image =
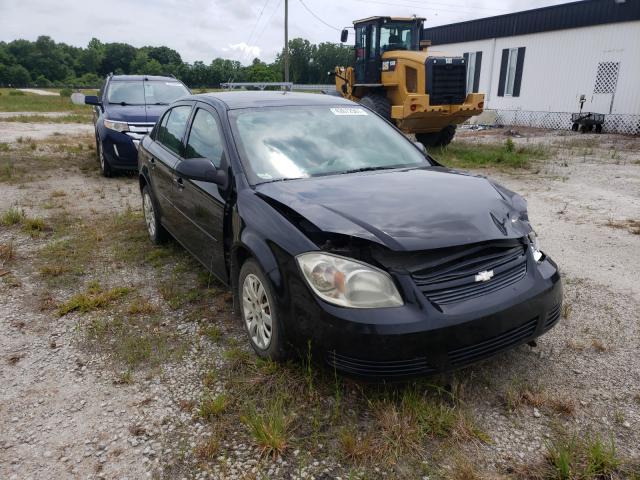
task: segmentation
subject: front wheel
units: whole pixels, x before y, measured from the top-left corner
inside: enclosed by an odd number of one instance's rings
[[[96,133],[96,147],[97,155],[100,166],[101,174],[107,178],[112,176],[112,170],[105,156],[102,143],[99,136]]]
[[[456,125],[449,125],[441,130],[442,131],[431,133],[415,133],[416,140],[420,142],[427,147],[443,147],[448,145],[452,140],[455,135],[456,129]]]
[[[361,104],[372,110],[386,120],[391,120],[391,105],[389,99],[381,94],[374,94],[369,94],[363,97],[359,102]]]
[[[283,331],[269,280],[265,276],[257,262],[253,259],[248,259],[241,267],[238,284],[241,298],[240,305],[241,316],[251,345],[256,354],[263,359],[282,360],[285,356],[285,347]]]

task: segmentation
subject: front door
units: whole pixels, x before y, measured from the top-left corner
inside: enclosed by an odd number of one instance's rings
[[[184,236],[185,246],[211,271],[222,281],[226,281],[226,270],[224,258],[224,216],[226,201],[221,188],[215,184],[176,177],[177,185],[176,206],[183,216],[184,228],[190,233]],[[219,168],[224,164],[225,148],[218,115],[215,110],[203,104],[198,104],[186,140],[185,159],[194,158],[206,158]]]

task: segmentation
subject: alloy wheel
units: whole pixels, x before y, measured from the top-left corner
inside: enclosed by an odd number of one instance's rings
[[[264,286],[258,277],[254,274],[250,274],[245,277],[243,284],[242,296],[243,306],[243,315],[250,338],[255,345],[262,350],[266,350],[269,346],[271,342],[273,324],[272,319],[272,312]]]
[[[143,199],[143,208],[145,221],[147,226],[148,232],[151,238],[154,238],[156,233],[156,222],[155,213],[153,205],[152,200],[149,194],[145,192]]]

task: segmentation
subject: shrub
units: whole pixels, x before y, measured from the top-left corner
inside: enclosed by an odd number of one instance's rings
[[[70,98],[73,92],[72,89],[68,88],[62,88],[59,93],[61,97]]]
[[[9,93],[10,96],[24,96],[25,94],[25,93],[19,90],[10,90]]]

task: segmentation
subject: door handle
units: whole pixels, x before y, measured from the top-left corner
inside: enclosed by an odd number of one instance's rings
[[[184,188],[184,183],[182,178],[180,177],[174,177],[174,181],[180,189]]]
[[[150,157],[150,161],[149,159],[152,168],[155,168],[155,159],[154,157]]]

